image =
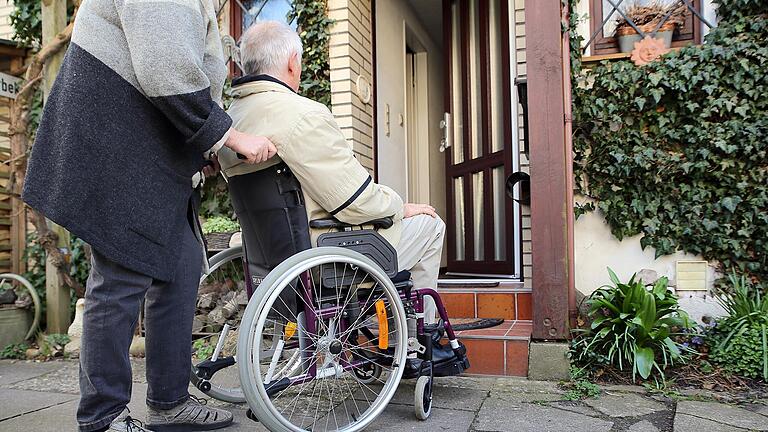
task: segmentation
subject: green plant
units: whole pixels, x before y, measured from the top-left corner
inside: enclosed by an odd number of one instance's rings
[[[572,343],[571,357],[578,362],[585,364],[595,363],[617,367],[621,370],[631,366],[634,379],[638,373],[644,379],[648,379],[654,368],[664,380],[664,369],[676,361],[684,361],[680,345],[670,338],[678,330],[692,327],[687,314],[679,308],[677,297],[669,290],[667,278],[660,278],[650,289],[633,276],[628,283],[621,283],[613,271],[608,269],[613,286],[607,285],[596,290],[588,299],[589,310],[588,314],[592,321],[590,328],[581,331],[575,330],[577,336]]]
[[[718,301],[726,312],[726,316],[718,320],[717,324],[710,337],[713,343],[711,356],[712,360],[720,364],[728,371],[750,377],[761,377],[768,382],[768,295],[764,294],[744,277],[744,276],[729,275],[730,289],[718,296]]]
[[[570,389],[563,395],[566,400],[574,401],[589,398],[597,398],[600,394],[600,388],[598,385],[586,380],[582,379],[573,382],[569,385]]]
[[[300,87],[302,95],[331,107],[329,52],[330,28],[334,21],[327,16],[327,0],[294,0],[292,9],[289,13],[287,18],[289,22],[295,19],[298,26],[298,30],[304,46],[304,50],[302,58],[302,79]]]
[[[576,70],[573,76],[574,148],[574,169],[578,191],[593,198],[615,237],[620,239],[641,234],[641,247],[654,247],[657,257],[681,250],[717,263],[724,274],[734,270],[763,285],[768,285],[768,173],[768,115],[768,74],[764,73],[768,58],[768,2],[764,0],[738,0],[720,3],[718,26],[709,33],[703,45],[684,47],[640,68],[629,61],[603,62],[590,69]],[[578,212],[591,210],[583,206]],[[578,57],[579,48],[571,56]]]
[[[40,334],[37,341],[39,356],[46,358],[58,357],[64,354],[64,346],[72,339],[66,334]]]
[[[739,376],[758,379],[762,378],[764,381],[768,381],[765,374],[764,365],[765,365],[763,340],[764,330],[759,324],[748,323],[737,332],[727,322],[719,325],[710,334],[707,339],[712,344],[709,357],[712,362],[718,364],[725,371]]]
[[[198,339],[193,342],[193,351],[197,359],[202,361],[207,359],[211,357],[215,349],[215,345],[208,339],[202,338],[204,339]]]
[[[35,48],[40,46],[42,41],[42,16],[41,1],[35,0],[14,0],[12,10],[9,17],[11,26],[13,29],[13,38],[21,45]],[[68,22],[74,12],[74,4],[70,1],[67,6],[67,14]]]
[[[24,46],[40,46],[42,35],[41,1],[33,0],[16,0],[12,3],[14,8],[9,17],[11,25],[14,30],[14,39]]]
[[[216,216],[206,220],[202,225],[202,230],[204,234],[219,233],[227,233],[239,231],[240,227],[238,222],[222,216]]]
[[[26,350],[29,349],[29,345],[23,341],[22,343],[6,345],[0,352],[0,359],[26,359]]]
[[[563,397],[567,400],[575,401],[587,398],[597,398],[600,394],[600,389],[598,385],[590,381],[591,375],[591,370],[586,367],[580,367],[573,365],[570,366],[569,373],[570,380],[567,382],[561,382],[560,386],[567,390]]]
[[[37,240],[36,232],[31,232],[27,237],[27,243],[23,255],[23,259],[27,264],[27,270],[21,275],[29,281],[39,295],[41,302],[41,321],[40,328],[45,328],[46,310],[46,254],[44,249]],[[70,265],[70,274],[79,282],[84,286],[87,280],[90,270],[90,255],[88,251],[88,245],[82,240],[72,235],[70,243],[71,258]],[[74,315],[74,306],[77,298],[74,292],[71,293],[71,306],[70,311]]]

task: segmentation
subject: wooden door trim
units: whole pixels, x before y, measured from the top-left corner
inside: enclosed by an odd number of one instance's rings
[[[445,51],[444,84],[444,112],[452,113],[453,87],[452,77],[453,71],[453,51],[452,44],[453,40],[452,0],[443,0],[442,4],[443,18],[443,46]],[[445,149],[446,187],[446,197],[447,213],[446,217],[447,227],[447,256],[449,262],[455,255],[455,221],[454,182],[447,173],[450,168],[452,163],[453,148],[450,147]]]
[[[567,141],[565,122],[565,87],[564,76],[568,76],[568,66],[565,62],[568,46],[562,44],[561,17],[561,0],[539,0],[536,8],[526,8],[527,66],[531,185],[531,193],[533,297],[533,337],[537,339],[566,339],[569,335],[569,297],[574,289],[571,275],[573,258],[572,251],[573,239],[572,224],[574,212],[569,204],[573,197],[573,190],[569,188],[568,174],[572,161],[572,155],[566,151]]]

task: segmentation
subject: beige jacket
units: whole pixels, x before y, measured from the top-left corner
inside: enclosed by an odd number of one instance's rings
[[[345,223],[358,224],[378,218],[394,216],[394,227],[379,232],[395,247],[400,240],[403,202],[399,195],[387,186],[377,184],[370,179],[370,174],[358,161],[329,109],[324,105],[298,95],[280,83],[262,80],[242,84],[232,88],[235,99],[228,111],[234,122],[233,127],[239,131],[256,136],[267,136],[278,149],[278,156],[260,164],[250,165],[241,160],[228,148],[222,148],[218,153],[223,172],[229,177],[261,170],[284,161],[301,183],[309,220],[334,216]],[[312,245],[322,232],[313,229]]]

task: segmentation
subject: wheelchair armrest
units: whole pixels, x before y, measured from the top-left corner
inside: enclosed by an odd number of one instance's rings
[[[328,218],[312,220],[309,223],[309,227],[317,229],[342,229],[366,225],[372,225],[374,229],[387,229],[393,226],[394,222],[392,217],[385,217],[376,219],[360,224],[356,225],[343,222],[340,221],[335,218]]]

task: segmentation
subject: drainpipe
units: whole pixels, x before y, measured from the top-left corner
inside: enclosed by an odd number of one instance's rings
[[[564,126],[565,134],[564,141],[565,145],[566,175],[567,196],[566,201],[566,211],[570,213],[566,215],[568,270],[568,288],[569,320],[571,329],[576,328],[578,313],[575,284],[574,245],[574,186],[573,163],[572,120],[572,99],[570,53],[569,10],[568,1],[564,0],[561,4],[561,13],[563,29],[562,36],[562,60],[564,111]]]

